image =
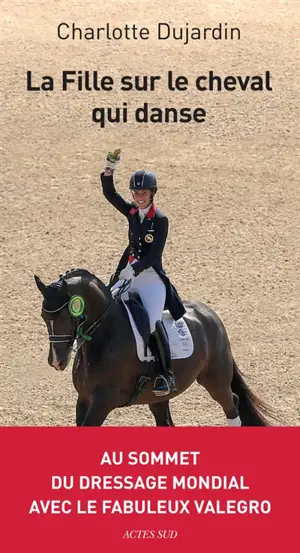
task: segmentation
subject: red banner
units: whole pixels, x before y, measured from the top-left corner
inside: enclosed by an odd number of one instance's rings
[[[26,551],[43,553],[95,551],[163,551],[182,552],[185,546],[191,552],[240,551],[271,552],[294,551],[298,540],[299,450],[299,428],[122,428],[102,427],[98,428],[1,428],[1,550],[8,553]]]

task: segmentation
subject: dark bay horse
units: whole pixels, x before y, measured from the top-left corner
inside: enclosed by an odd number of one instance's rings
[[[64,370],[68,364],[75,339],[78,346],[73,365],[73,383],[78,395],[76,410],[76,426],[97,426],[102,424],[113,409],[135,404],[148,404],[158,426],[174,426],[169,407],[169,400],[184,392],[195,380],[206,389],[212,398],[221,405],[229,424],[239,416],[242,426],[265,426],[269,424],[266,418],[271,413],[259,398],[255,396],[246,383],[232,356],[229,340],[223,323],[212,309],[199,302],[184,302],[186,313],[184,317],[194,341],[194,351],[190,357],[171,361],[176,378],[177,390],[167,396],[158,397],[152,392],[153,382],[149,379],[139,393],[135,394],[136,384],[145,369],[145,363],[141,362],[137,355],[135,339],[124,305],[117,298],[113,298],[109,287],[89,271],[82,269],[74,269],[67,272],[56,281],[47,286],[35,275],[35,280],[38,288],[43,296],[42,317],[47,326],[50,343],[48,363],[57,370]],[[69,307],[72,301],[73,311]]]

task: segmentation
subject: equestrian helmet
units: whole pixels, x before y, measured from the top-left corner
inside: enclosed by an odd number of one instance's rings
[[[157,182],[155,174],[151,171],[138,170],[131,176],[130,181],[130,190],[134,191],[143,190],[151,190],[155,194],[157,190]]]

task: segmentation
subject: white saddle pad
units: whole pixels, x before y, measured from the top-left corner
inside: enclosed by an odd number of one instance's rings
[[[163,322],[168,334],[172,359],[182,359],[190,357],[194,350],[194,343],[189,329],[183,318],[182,318],[175,322],[174,320],[168,311],[163,311]],[[138,358],[142,361],[151,361],[155,359],[147,347],[147,355],[144,354],[144,342],[138,330],[129,308],[123,300],[121,300],[126,308],[135,338]]]

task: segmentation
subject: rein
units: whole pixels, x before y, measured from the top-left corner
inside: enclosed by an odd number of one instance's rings
[[[49,341],[52,343],[67,343],[71,341],[71,340],[75,341],[77,337],[83,338],[81,344],[74,349],[74,352],[77,353],[86,340],[88,342],[92,340],[92,335],[99,327],[104,321],[110,313],[115,305],[116,301],[123,293],[129,289],[131,282],[129,281],[125,281],[118,289],[117,293],[114,294],[107,309],[104,314],[88,327],[84,334],[81,326],[87,321],[87,315],[82,315],[79,317],[84,319],[78,326],[75,330],[76,330],[75,335],[67,335],[61,334],[57,335],[53,334],[49,335]],[[60,311],[66,307],[70,303],[67,300],[62,306],[55,310],[50,310],[42,309],[47,313],[56,313]]]

